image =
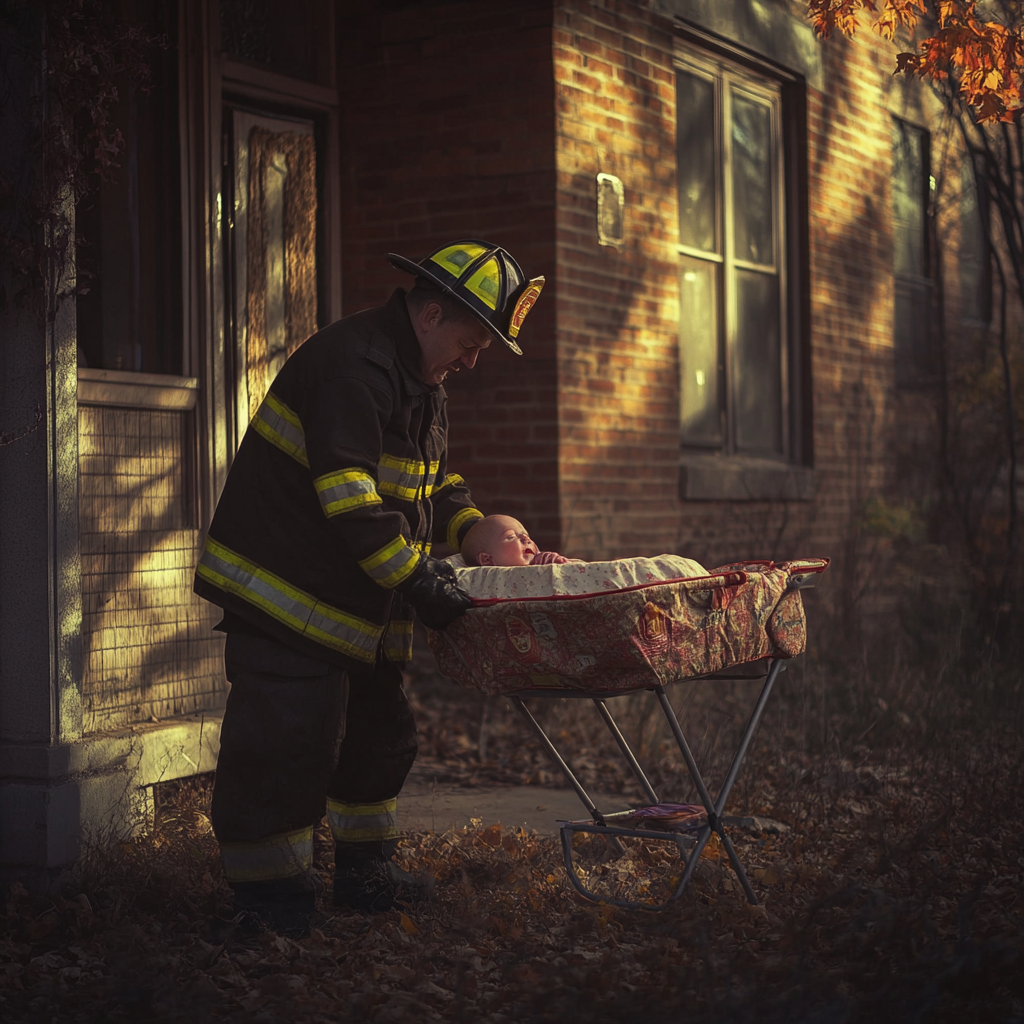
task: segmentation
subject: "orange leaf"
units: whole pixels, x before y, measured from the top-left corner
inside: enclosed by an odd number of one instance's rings
[[[410,936],[418,934],[419,930],[415,923],[403,911],[400,915],[400,924],[404,932]]]

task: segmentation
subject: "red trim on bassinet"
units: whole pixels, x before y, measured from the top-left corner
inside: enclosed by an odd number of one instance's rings
[[[695,577],[682,577],[639,584],[628,587],[582,594],[567,594],[544,596],[502,598],[472,598],[474,607],[485,607],[509,602],[564,601],[582,600],[598,596],[635,591],[673,584],[684,583],[703,583],[710,589],[741,585],[749,580],[749,573],[742,571],[732,571],[724,573],[711,574]],[[770,560],[749,560],[729,564],[757,567],[762,572],[782,567],[788,563],[776,563]],[[824,564],[817,566],[803,566],[790,572],[796,575],[808,575],[825,571],[831,561],[827,558],[800,561],[819,561]]]

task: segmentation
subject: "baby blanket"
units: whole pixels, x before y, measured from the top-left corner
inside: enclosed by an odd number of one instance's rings
[[[460,554],[447,559],[455,569],[460,587],[475,599],[513,599],[593,594],[605,593],[672,579],[706,576],[707,570],[694,560],[675,555],[666,554],[654,557],[639,557],[597,562],[574,562],[536,566],[467,566]]]

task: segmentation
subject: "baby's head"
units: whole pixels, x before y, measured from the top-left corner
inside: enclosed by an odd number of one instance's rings
[[[502,515],[492,515],[480,519],[468,532],[462,545],[461,552],[467,565],[510,566],[528,566],[539,551],[520,522],[511,517]]]

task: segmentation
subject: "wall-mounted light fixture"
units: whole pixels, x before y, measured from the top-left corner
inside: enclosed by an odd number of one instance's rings
[[[598,201],[597,218],[597,227],[599,244],[618,248],[624,245],[624,187],[621,179],[614,175],[603,173],[597,173],[597,197]]]

